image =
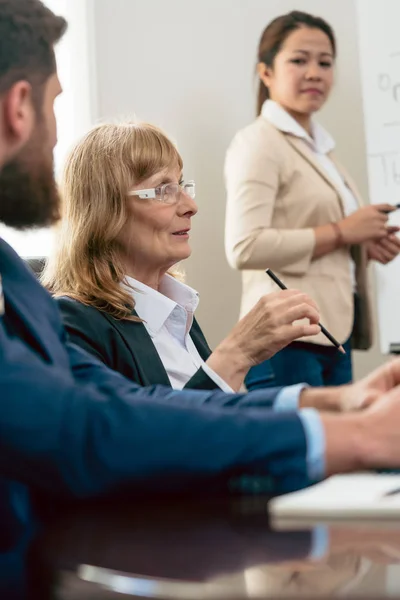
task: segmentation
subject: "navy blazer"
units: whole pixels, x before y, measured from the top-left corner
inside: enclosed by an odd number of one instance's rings
[[[93,497],[116,492],[132,493],[187,490],[199,485],[204,492],[217,483],[227,488],[241,477],[264,476],[271,491],[283,493],[309,484],[306,465],[306,439],[301,420],[296,412],[268,411],[278,390],[260,390],[246,394],[227,394],[218,390],[208,391],[193,390],[175,391],[163,386],[140,387],[104,365],[81,349],[67,341],[56,304],[17,255],[4,241],[0,239],[0,265],[6,310],[0,317],[0,474],[6,479],[19,481],[53,498]]]
[[[118,320],[92,306],[88,306],[67,297],[57,298],[64,325],[70,341],[79,346],[100,360],[109,367],[117,371],[143,387],[158,384],[171,387],[169,378],[154,344],[143,323],[126,320]],[[211,351],[195,318],[190,333],[192,340],[202,358],[205,362],[210,355]],[[184,388],[211,389],[218,389],[218,385],[200,368],[186,384]],[[138,316],[134,310],[133,315]]]

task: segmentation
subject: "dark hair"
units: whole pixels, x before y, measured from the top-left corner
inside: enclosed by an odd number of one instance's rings
[[[323,19],[304,12],[296,11],[282,15],[271,21],[262,34],[259,44],[258,53],[258,62],[263,63],[269,67],[273,66],[274,60],[288,36],[294,31],[302,27],[306,27],[314,29],[319,29],[327,35],[331,43],[334,57],[336,56],[336,42],[334,32],[331,26]],[[261,114],[261,109],[265,100],[269,98],[269,90],[260,79],[257,102],[257,115]]]
[[[54,46],[62,36],[67,28],[67,24],[64,18],[57,16],[39,0],[0,0],[0,94],[7,92],[17,81],[26,80],[32,85],[34,103],[41,102],[43,86],[47,79],[54,73],[56,68]]]

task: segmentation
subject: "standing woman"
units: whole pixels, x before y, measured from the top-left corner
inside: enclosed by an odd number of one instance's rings
[[[369,258],[385,264],[394,259],[400,251],[400,242],[395,235],[399,228],[387,227],[388,213],[394,208],[389,205],[363,206],[355,185],[334,155],[334,140],[312,117],[327,101],[333,85],[336,53],[334,30],[323,19],[301,12],[295,11],[274,19],[264,31],[259,44],[257,69],[259,80],[258,117],[253,123],[237,133],[227,152],[225,170],[227,191],[226,250],[229,264],[242,271],[243,286],[241,316],[247,313],[262,295],[277,290],[264,271],[270,267],[291,288],[302,290],[311,296],[319,306],[322,324],[344,345],[347,354],[341,355],[321,333],[307,340],[299,339],[267,361],[252,368],[247,375],[246,384],[249,389],[306,382],[314,386],[346,384],[352,380],[351,348],[368,349],[371,344],[370,304],[366,269]]]

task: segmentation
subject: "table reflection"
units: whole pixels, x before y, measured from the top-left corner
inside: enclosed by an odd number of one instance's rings
[[[371,598],[400,597],[400,524],[365,524],[337,523],[329,526],[322,524],[304,529],[292,526],[271,529],[264,499],[230,502],[210,502],[199,505],[193,502],[167,503],[85,505],[64,512],[62,517],[49,522],[30,547],[28,571],[47,583],[47,597],[42,584],[40,597],[68,600],[92,598],[102,600],[126,597],[183,599],[252,598],[312,598],[345,597]]]

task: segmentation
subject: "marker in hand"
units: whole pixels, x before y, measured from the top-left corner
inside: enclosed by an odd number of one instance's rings
[[[386,209],[379,211],[384,214],[389,214],[395,211],[396,210],[400,209],[400,204],[394,204],[392,210],[384,210]]]

